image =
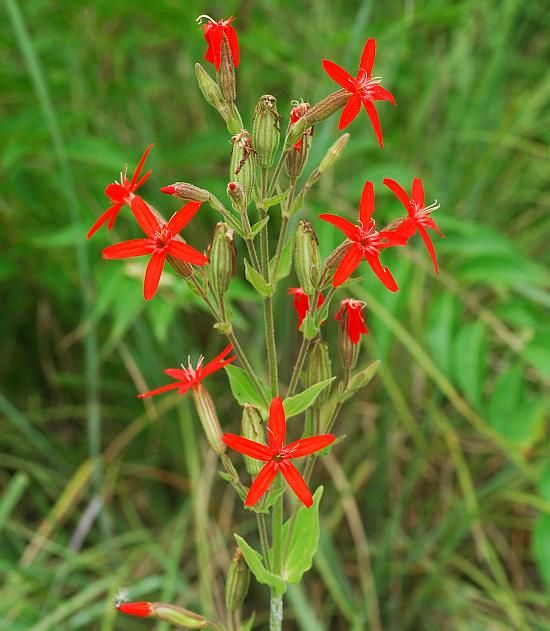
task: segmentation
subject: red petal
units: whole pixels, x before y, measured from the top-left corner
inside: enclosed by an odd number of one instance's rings
[[[412,185],[412,192],[411,196],[413,200],[417,203],[420,208],[424,207],[425,196],[424,191],[422,180],[420,178],[414,177]]]
[[[345,129],[355,118],[358,114],[361,108],[361,97],[357,94],[353,94],[345,106],[340,117],[338,127],[339,130]]]
[[[152,173],[152,168],[145,173],[133,187],[134,191],[138,189],[140,187],[148,180]]]
[[[363,102],[364,107],[370,119],[377,137],[380,147],[383,148],[383,140],[381,128],[380,123],[377,112],[374,105],[370,100],[364,99]]]
[[[168,254],[192,264],[201,266],[208,264],[208,259],[205,255],[188,245],[176,240],[171,240],[168,244],[166,249]]]
[[[136,239],[123,242],[105,248],[102,252],[103,258],[108,259],[115,259],[126,258],[150,254],[152,250],[152,246],[149,239],[141,238],[143,239]]]
[[[173,235],[177,234],[185,227],[198,211],[201,205],[201,202],[191,201],[174,214],[168,222],[168,226]]]
[[[227,433],[223,435],[223,441],[227,446],[244,455],[263,461],[270,461],[272,457],[272,451],[266,446],[262,444],[234,434]]]
[[[165,392],[180,388],[181,384],[179,383],[171,383],[152,390],[142,394],[137,395],[138,398],[145,398],[150,396],[154,396]]]
[[[366,259],[373,271],[385,286],[388,290],[395,292],[399,289],[394,278],[391,273],[387,267],[383,267],[378,257],[374,256],[367,256]]]
[[[298,315],[298,323],[297,328],[299,329],[309,309],[309,299],[307,295],[299,288],[291,288],[288,292],[294,294],[293,305]]]
[[[369,78],[371,77],[373,65],[375,60],[376,50],[376,40],[373,38],[369,38],[365,44],[362,54],[359,67],[364,70]]]
[[[428,228],[435,230],[442,238],[445,238],[443,234],[435,223],[435,221],[430,217],[429,217],[425,219],[424,220],[423,224]]]
[[[406,192],[400,184],[394,180],[389,178],[385,178],[382,183],[387,186],[396,196],[401,202],[409,214],[410,216],[412,213],[412,208],[408,194]]]
[[[365,334],[368,333],[364,320],[363,312],[361,307],[357,308],[353,308],[348,305],[348,309],[347,330],[349,337],[353,344],[358,344],[361,334]]]
[[[138,223],[146,235],[154,239],[156,233],[161,227],[158,221],[149,208],[146,202],[140,197],[136,195],[133,199],[131,205],[132,211]]]
[[[212,360],[203,368],[202,373],[202,378],[203,378],[219,370],[229,363],[233,362],[236,358],[236,356],[230,357],[232,358],[225,359],[226,355],[231,352],[233,348],[233,344],[228,344],[224,349],[219,355]]]
[[[324,213],[319,216],[320,219],[328,222],[335,226],[345,234],[350,240],[356,241],[359,239],[358,234],[358,227],[356,226],[348,220],[342,217],[336,215]]]
[[[164,265],[166,257],[165,251],[161,252],[154,252],[151,257],[147,266],[144,282],[144,296],[145,300],[149,300],[153,298],[157,290]]]
[[[418,225],[418,231],[421,237],[424,242],[427,249],[434,265],[435,272],[438,273],[438,264],[434,247],[429,235],[426,231],[422,226]]]
[[[284,450],[286,458],[298,458],[315,452],[320,450],[334,442],[335,438],[334,434],[325,434],[301,439],[287,445]]]
[[[370,89],[370,93],[373,100],[383,100],[390,101],[394,105],[396,104],[393,94],[386,89],[379,85],[375,85]]]
[[[344,256],[337,269],[332,283],[334,287],[338,287],[340,285],[355,271],[362,259],[362,252],[360,248],[355,245],[351,245],[349,249]]]
[[[153,146],[153,143],[147,147],[142,156],[137,166],[133,176],[130,183],[130,187],[133,187],[138,178],[144,163],[149,153]]]
[[[153,612],[153,608],[151,603],[147,602],[133,602],[131,603],[122,603],[116,606],[117,610],[121,612],[126,614],[131,615],[138,617],[149,617]]]
[[[268,442],[271,449],[279,450],[284,444],[286,433],[286,422],[284,410],[281,398],[279,396],[272,399],[269,412],[268,433]]]
[[[332,79],[337,83],[350,92],[355,92],[356,83],[355,79],[339,65],[329,60],[323,60],[322,64],[324,69],[330,77]]]
[[[373,184],[371,181],[366,181],[362,194],[360,204],[360,220],[365,229],[368,225],[375,208],[375,196]]]
[[[233,59],[234,66],[238,68],[240,60],[239,46],[237,34],[235,29],[232,26],[228,25],[225,28],[225,33],[228,39],[231,52]]]
[[[254,506],[264,494],[276,476],[279,467],[276,462],[270,461],[260,471],[249,489],[245,502],[245,506]]]
[[[311,507],[313,503],[313,499],[305,481],[300,473],[292,463],[286,460],[280,463],[280,468],[281,472],[296,495],[303,502],[306,507]]]
[[[221,44],[224,34],[223,28],[216,25],[211,28],[208,32],[210,37],[209,41],[216,71],[217,72],[219,71],[221,59]]]
[[[125,187],[118,183],[110,183],[105,189],[105,193],[110,200],[114,202],[119,202],[123,204],[126,202],[124,201],[128,194],[128,191]]]
[[[176,191],[175,187],[172,185],[167,185],[169,186],[162,187],[160,190],[160,192],[170,195],[173,195]]]
[[[115,219],[124,204],[118,202],[112,206],[102,213],[101,215],[90,229],[87,234],[87,238],[90,238],[105,222],[109,221],[108,229],[111,229]]]

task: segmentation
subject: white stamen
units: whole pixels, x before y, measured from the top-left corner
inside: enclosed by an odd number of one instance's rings
[[[120,587],[115,597],[115,606],[118,607],[123,603],[128,601],[129,599],[129,589],[126,587]]]
[[[216,22],[215,20],[208,15],[207,14],[203,14],[196,18],[196,22],[199,24],[201,24],[203,18],[215,24]]]

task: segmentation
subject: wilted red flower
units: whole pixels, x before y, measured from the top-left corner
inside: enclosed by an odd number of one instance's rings
[[[349,125],[359,113],[362,103],[370,119],[377,137],[380,147],[383,147],[382,133],[377,112],[373,102],[379,100],[387,100],[395,105],[395,100],[392,94],[380,85],[381,77],[372,77],[372,71],[376,50],[376,41],[373,37],[365,43],[356,78],[352,76],[340,66],[328,60],[323,60],[323,67],[329,76],[352,95],[342,112],[339,123],[339,129],[343,129]]]
[[[121,612],[130,615],[138,617],[147,617],[151,616],[154,610],[151,602],[128,602],[126,603],[120,603],[116,605],[116,609]]]
[[[217,21],[207,15],[202,15],[197,20],[199,23],[204,17],[208,22],[200,25],[204,32],[204,36],[208,46],[204,59],[210,63],[214,64],[216,71],[219,71],[221,60],[221,47],[224,35],[227,37],[233,60],[234,67],[238,67],[240,59],[237,33],[230,23],[236,18],[231,17]]]
[[[367,334],[368,330],[365,324],[363,309],[367,303],[360,300],[352,299],[344,299],[341,303],[338,311],[335,316],[335,320],[340,321],[340,326],[346,329],[349,337],[353,344],[358,344],[361,334]]]
[[[413,178],[410,198],[402,186],[392,179],[386,178],[382,181],[397,197],[405,207],[409,216],[398,225],[397,230],[402,234],[408,238],[414,235],[417,230],[425,244],[433,262],[436,273],[438,273],[438,266],[434,246],[426,229],[433,229],[442,237],[444,237],[432,218],[431,213],[439,208],[437,200],[428,206],[424,206],[425,200],[424,190],[421,178]]]
[[[198,387],[202,380],[211,374],[221,369],[236,360],[236,356],[225,358],[232,351],[233,345],[229,343],[220,354],[203,367],[204,356],[200,357],[195,369],[191,365],[190,360],[188,360],[188,367],[165,369],[164,373],[177,380],[176,381],[143,394],[139,394],[137,398],[143,398],[163,393],[171,390],[178,389],[179,394],[185,394],[189,389]]]
[[[374,188],[372,182],[367,181],[364,187],[361,199],[359,213],[359,224],[355,225],[345,218],[330,214],[321,214],[319,218],[334,225],[343,232],[352,242],[342,259],[336,271],[332,284],[336,287],[342,284],[355,270],[363,258],[368,262],[373,271],[386,287],[392,291],[397,291],[398,287],[392,275],[387,267],[383,267],[379,259],[382,250],[389,247],[406,244],[407,238],[397,231],[386,230],[378,232],[375,228],[375,222],[372,218],[375,202]]]
[[[290,115],[290,119],[291,125],[295,123],[306,114],[310,106],[310,104],[306,102],[298,102],[294,101],[293,103],[296,103],[292,109]],[[301,151],[302,141],[302,136],[294,146],[297,151]],[[314,132],[314,127],[311,127],[309,131],[310,136],[313,136]]]
[[[178,234],[194,216],[201,206],[201,202],[190,202],[174,214],[168,223],[162,223],[156,218],[142,198],[136,195],[132,198],[131,207],[137,221],[147,237],[127,241],[110,246],[103,250],[103,258],[108,259],[116,259],[142,256],[151,254],[151,258],[147,266],[144,282],[144,296],[147,301],[153,298],[157,289],[166,258],[169,255],[195,265],[205,265],[208,261],[206,256],[177,238]]]
[[[285,446],[286,428],[286,420],[282,401],[280,396],[272,399],[269,412],[268,435],[268,446],[234,434],[223,434],[223,440],[226,445],[242,454],[262,461],[266,463],[260,471],[250,487],[245,502],[245,506],[252,506],[259,501],[280,471],[294,492],[307,508],[313,504],[312,496],[302,476],[290,460],[311,454],[331,444],[335,439],[334,434],[326,434],[300,439]]]
[[[124,205],[130,205],[134,196],[134,192],[150,177],[152,170],[147,171],[140,179],[138,179],[145,161],[154,144],[150,144],[143,154],[130,181],[127,178],[127,168],[120,173],[120,182],[115,182],[106,186],[105,193],[113,205],[104,212],[94,224],[87,234],[87,238],[91,237],[104,223],[108,221],[108,228],[110,231],[119,212]]]
[[[293,304],[298,316],[298,324],[297,328],[299,329],[309,309],[309,296],[300,287],[296,288],[289,288],[288,295],[294,295]],[[317,308],[324,303],[324,297],[320,292],[317,303]]]

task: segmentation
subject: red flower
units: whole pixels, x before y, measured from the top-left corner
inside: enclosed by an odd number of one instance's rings
[[[120,175],[120,182],[115,182],[106,186],[105,193],[113,205],[103,213],[88,232],[87,238],[90,238],[107,220],[109,231],[113,226],[116,218],[119,212],[124,205],[130,205],[134,196],[134,192],[150,177],[152,170],[148,171],[138,180],[141,171],[145,161],[154,144],[150,144],[143,154],[130,181],[127,178],[127,167]]]
[[[387,100],[395,105],[395,100],[392,94],[380,85],[381,77],[372,77],[372,71],[376,50],[376,41],[373,37],[366,41],[361,58],[357,76],[355,78],[334,62],[323,60],[323,67],[329,76],[352,95],[342,112],[339,123],[339,129],[343,129],[349,125],[359,113],[362,103],[370,119],[378,139],[379,145],[383,147],[382,133],[378,116],[373,102],[379,100]]]
[[[291,124],[295,123],[306,114],[309,109],[310,104],[305,102],[299,102],[293,101],[297,104],[292,108],[290,115],[290,120]],[[301,151],[302,139],[301,137],[294,146],[297,151]],[[313,136],[314,132],[314,127],[311,127],[309,131],[310,136]]]
[[[208,47],[205,56],[205,60],[215,65],[216,72],[219,71],[221,59],[221,47],[224,35],[227,37],[233,60],[234,67],[238,67],[240,59],[239,52],[239,47],[237,33],[230,23],[236,18],[230,17],[225,20],[222,19],[217,22],[207,15],[202,15],[196,20],[200,22],[204,17],[208,20],[205,24],[201,24]]]
[[[421,237],[424,242],[433,262],[436,273],[438,273],[438,266],[434,246],[426,229],[434,229],[443,239],[444,236],[439,229],[431,217],[431,213],[439,208],[439,204],[436,201],[428,206],[424,206],[425,200],[424,190],[421,178],[413,178],[410,198],[402,186],[395,181],[386,177],[383,182],[397,197],[406,209],[409,216],[399,224],[397,230],[409,239],[418,230]]]
[[[164,373],[175,379],[175,383],[168,384],[143,394],[139,394],[137,398],[143,398],[163,393],[171,390],[178,389],[179,394],[185,394],[189,389],[198,387],[204,378],[221,369],[235,360],[237,356],[233,356],[226,359],[226,356],[232,351],[233,345],[229,344],[219,355],[203,367],[204,356],[200,357],[196,368],[192,367],[189,360],[187,369],[182,366],[182,369],[173,368],[165,369]]]
[[[337,269],[332,283],[334,287],[341,285],[355,270],[363,258],[367,261],[376,275],[389,290],[397,291],[398,287],[388,268],[382,266],[379,257],[383,249],[397,245],[406,245],[407,238],[397,231],[386,230],[378,232],[375,228],[375,222],[371,217],[374,210],[375,200],[373,182],[367,181],[364,187],[360,203],[359,218],[359,224],[355,225],[345,218],[330,214],[321,214],[319,218],[333,224],[339,229],[352,241]]]
[[[245,455],[266,462],[253,482],[246,497],[245,506],[252,506],[259,501],[280,471],[294,492],[307,508],[313,504],[312,496],[302,476],[290,460],[313,453],[331,444],[335,439],[334,435],[330,434],[321,435],[300,439],[285,446],[286,422],[284,410],[281,398],[272,398],[269,414],[268,433],[269,437],[267,446],[234,434],[224,434],[223,439],[226,445]]]
[[[147,237],[123,242],[108,247],[103,250],[103,258],[108,259],[116,259],[147,255],[151,254],[151,258],[147,266],[144,283],[144,298],[149,301],[155,295],[167,255],[174,257],[195,265],[205,265],[208,261],[207,257],[176,237],[198,211],[201,205],[199,202],[190,202],[174,214],[168,223],[160,223],[140,196],[134,196],[131,203],[132,210],[140,226]]]
[[[298,315],[298,324],[297,328],[299,329],[309,309],[309,298],[302,288],[289,288],[288,294],[294,296],[293,303],[295,309]],[[324,298],[320,292],[317,304],[317,308],[323,304]]]
[[[341,303],[338,311],[335,316],[335,320],[339,320],[342,328],[346,328],[349,337],[353,344],[358,344],[361,334],[367,334],[368,330],[365,324],[363,309],[367,303],[362,301],[353,299],[344,299]]]
[[[126,614],[135,616],[140,617],[149,617],[153,612],[153,607],[151,603],[147,602],[129,602],[127,603],[121,603],[116,605],[116,609],[121,612]]]

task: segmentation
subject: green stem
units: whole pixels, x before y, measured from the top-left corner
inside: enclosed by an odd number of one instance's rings
[[[254,268],[258,271],[261,269],[259,260],[257,254],[253,239],[244,239],[246,244],[251,262]],[[243,227],[246,233],[250,233],[251,227],[247,212],[241,213],[241,219]]]
[[[282,492],[273,505],[272,518],[272,572],[277,575],[281,575],[282,565],[283,541],[282,533],[283,519],[283,495]],[[272,590],[270,605],[270,631],[279,631],[282,629],[283,609],[283,600],[282,595],[277,595]],[[278,474],[274,487],[275,492],[279,491],[282,481]]]
[[[281,155],[275,169],[269,188],[267,192],[267,197],[271,196],[276,185],[286,157],[290,149],[287,149],[282,151]],[[286,145],[286,139],[285,142]]]

